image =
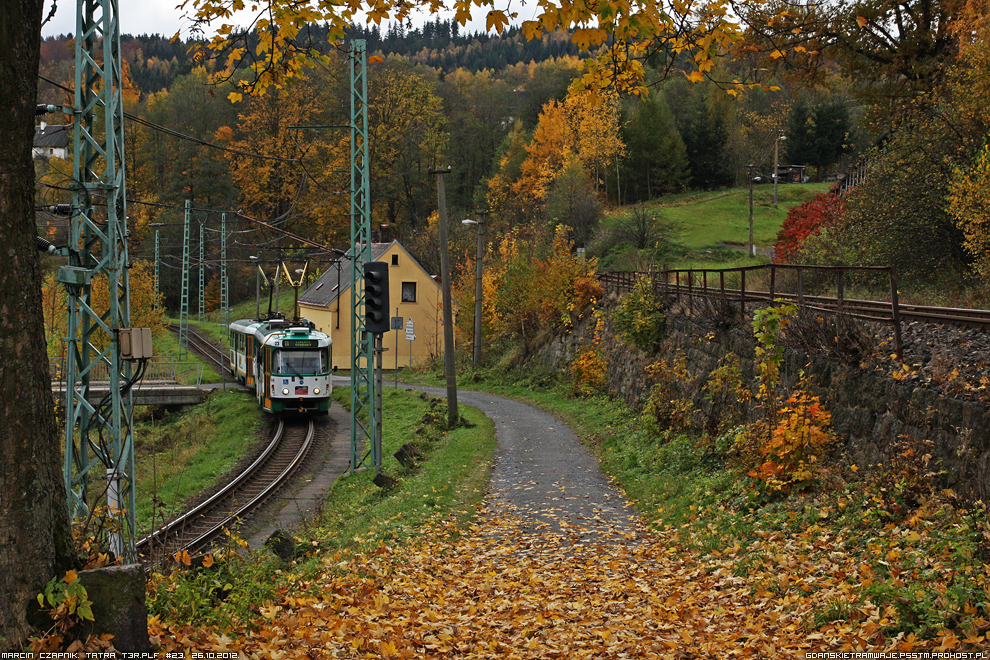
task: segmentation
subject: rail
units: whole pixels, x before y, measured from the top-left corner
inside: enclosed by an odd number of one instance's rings
[[[790,300],[805,308],[828,313],[839,313],[856,318],[889,324],[893,327],[895,348],[898,358],[903,356],[901,323],[907,311],[898,301],[897,280],[893,267],[842,267],[771,264],[723,269],[669,269],[653,273],[633,272],[600,274],[599,279],[606,288],[621,293],[629,291],[644,277],[650,279],[654,293],[675,297],[678,301],[684,296],[692,305],[696,297],[715,298],[739,305],[740,316],[744,317],[747,303],[767,302],[779,299]],[[861,284],[863,279],[872,279],[875,289],[877,277],[883,280],[890,298],[886,301],[849,299],[844,293],[851,277]],[[931,308],[911,307],[911,318],[933,322],[957,322],[962,316],[957,309],[955,315],[940,315]],[[834,287],[835,296],[819,295],[815,292]],[[976,315],[970,315],[971,322],[980,323]],[[990,328],[990,312],[986,317],[986,325]]]
[[[222,343],[216,344],[207,336],[190,327],[187,334],[188,346],[192,352],[205,361],[221,376],[232,376]],[[170,324],[168,329],[178,335],[179,328],[178,324]]]
[[[312,446],[315,426],[313,420],[308,420],[305,436],[299,447],[292,451],[291,443],[285,440],[287,434],[284,420],[280,420],[275,434],[260,456],[247,468],[220,490],[205,501],[162,526],[137,542],[137,551],[146,558],[150,558],[155,548],[169,548],[170,552],[174,551],[202,549],[210,544],[227,529],[259,507],[285,484],[302,463]],[[189,534],[187,530],[195,527],[198,522],[212,519],[220,510],[224,512],[216,522],[208,522],[203,529]]]

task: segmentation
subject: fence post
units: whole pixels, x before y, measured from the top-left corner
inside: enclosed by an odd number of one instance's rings
[[[803,269],[798,266],[797,273],[797,289],[799,306],[804,306],[803,280]]]
[[[770,282],[769,287],[770,301],[772,302],[774,298],[775,290],[775,266],[770,264]]]
[[[693,307],[693,271],[688,269],[687,274],[688,302],[689,306]]]
[[[892,320],[894,328],[895,350],[898,361],[903,361],[903,348],[900,317],[896,275],[893,267],[889,267],[889,274],[891,297]]]
[[[843,306],[844,292],[844,269],[840,268],[838,271],[837,280],[837,306],[838,310],[841,310]]]
[[[742,322],[745,322],[745,300],[746,284],[746,270],[741,270],[740,273],[741,277],[740,290],[740,318]]]

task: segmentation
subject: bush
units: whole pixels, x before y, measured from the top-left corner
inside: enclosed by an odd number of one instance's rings
[[[653,289],[651,280],[646,277],[641,277],[630,292],[622,298],[615,313],[613,322],[618,330],[622,333],[624,341],[648,354],[656,353],[664,336],[666,316],[664,308]]]
[[[834,192],[817,194],[813,199],[792,208],[788,213],[783,223],[774,246],[774,260],[779,263],[794,262],[799,259],[806,239],[811,236],[820,234],[823,229],[838,225],[845,207],[845,198]]]

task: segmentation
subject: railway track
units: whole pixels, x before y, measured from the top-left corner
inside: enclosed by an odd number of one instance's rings
[[[218,374],[225,374],[230,377],[231,373],[222,346],[219,346],[211,341],[208,337],[191,328],[187,328],[188,345],[189,349],[215,369]],[[180,329],[178,324],[173,323],[169,325],[169,330],[178,336]]]
[[[695,297],[721,299],[733,303],[757,303],[781,298],[795,302],[808,309],[831,313],[839,312],[860,319],[885,323],[914,322],[931,323],[990,330],[990,310],[911,305],[898,302],[896,306],[889,300],[884,301],[851,299],[838,296],[803,295],[798,293],[775,290],[761,290],[733,288],[703,284],[701,280],[690,283],[664,281],[658,278],[655,288],[680,299]],[[650,276],[645,273],[606,273],[599,276],[602,283],[606,288],[622,293],[630,291],[639,276]],[[719,281],[714,278],[720,271],[711,271],[713,281]],[[732,269],[734,273],[750,269]]]
[[[280,420],[276,433],[260,456],[243,472],[231,482],[205,501],[151,533],[137,543],[137,551],[146,562],[172,555],[183,550],[193,554],[203,553],[221,537],[226,529],[232,529],[258,509],[283,487],[304,461],[313,444],[314,432],[314,420]]]
[[[805,295],[800,297],[794,293],[775,292],[771,298],[789,300],[809,309],[832,313],[839,312],[865,320],[889,323],[893,322],[893,306],[890,301],[876,301]],[[898,311],[901,321],[912,321],[952,325],[990,330],[990,310],[938,307],[898,303]],[[732,302],[739,302],[742,298],[739,289],[727,289],[723,291],[713,288],[689,287],[685,285],[670,284],[665,288],[673,295],[682,297],[701,296],[722,298]],[[746,290],[745,302],[771,301],[770,292]]]

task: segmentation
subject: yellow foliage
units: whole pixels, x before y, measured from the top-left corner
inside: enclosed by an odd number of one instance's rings
[[[129,272],[130,327],[150,327],[154,336],[165,331],[166,321],[161,296],[156,293],[154,287],[154,270],[152,264],[142,261],[135,262]],[[42,289],[44,304],[45,326],[49,358],[64,355],[64,339],[68,333],[68,305],[65,287],[58,281],[55,272],[50,272],[44,279]],[[103,276],[92,279],[91,306],[99,313],[105,313],[110,307],[110,294],[107,277]],[[93,338],[93,343],[99,351],[108,345],[110,338],[105,332],[97,330]]]

